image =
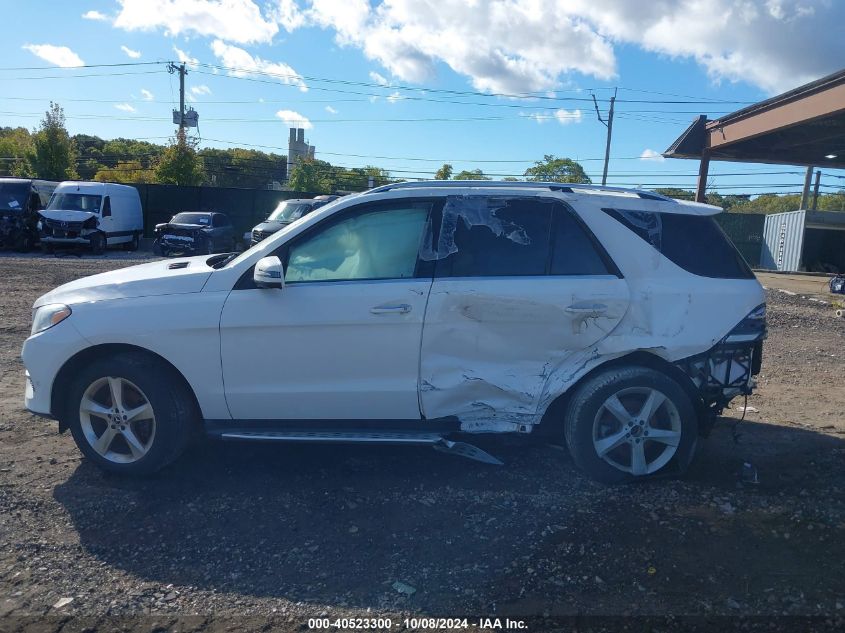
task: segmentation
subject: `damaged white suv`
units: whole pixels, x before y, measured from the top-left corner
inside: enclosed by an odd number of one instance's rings
[[[764,294],[754,275],[715,222],[716,207],[672,200],[649,192],[563,184],[470,181],[394,184],[340,199],[287,226],[244,253],[155,262],[77,280],[42,296],[34,305],[32,334],[22,348],[27,374],[25,404],[29,411],[58,419],[60,432],[69,428],[81,451],[100,468],[127,473],[149,473],[177,458],[195,429],[220,438],[263,441],[420,444],[494,463],[497,459],[466,442],[475,433],[537,433],[566,442],[577,465],[599,480],[611,482],[686,469],[698,441],[732,397],[752,391],[766,332]]]

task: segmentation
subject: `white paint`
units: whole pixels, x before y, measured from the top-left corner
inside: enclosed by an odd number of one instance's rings
[[[449,188],[424,186],[347,196],[287,226],[216,271],[205,264],[206,257],[189,258],[187,268],[170,270],[168,262],[156,262],[78,280],[44,295],[35,304],[62,303],[72,306],[73,314],[63,322],[27,340],[22,354],[33,388],[27,391],[26,406],[36,412],[49,413],[49,395],[56,372],[73,354],[90,345],[122,342],[151,350],[171,362],[189,380],[206,419],[316,419],[325,418],[370,419],[459,417],[465,431],[524,432],[539,421],[549,404],[597,365],[641,349],[673,362],[710,349],[765,298],[757,280],[706,279],[685,272],[600,209],[624,201],[627,209],[710,215],[719,210],[707,205],[638,199],[636,192],[554,191],[543,185],[486,188],[482,182]],[[498,197],[534,196],[565,201],[572,206],[612,256],[624,276],[413,279],[290,284],[283,289],[234,290],[235,284],[252,266],[310,227],[362,202],[476,194]],[[407,305],[407,310],[373,314],[373,307]],[[480,214],[475,219],[490,224],[495,216]]]

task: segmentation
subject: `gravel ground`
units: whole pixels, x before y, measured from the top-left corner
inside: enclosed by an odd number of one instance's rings
[[[406,616],[554,617],[559,616],[827,616],[824,626],[842,625],[845,612],[845,396],[840,386],[845,325],[828,306],[769,290],[770,329],[758,392],[750,398],[746,421],[736,427],[740,411],[727,411],[684,480],[663,479],[635,485],[605,488],[576,472],[564,448],[509,439],[478,442],[507,465],[491,467],[426,449],[215,444],[202,442],[172,467],[150,479],[130,480],[104,475],[80,457],[69,435],[57,435],[55,424],[22,411],[23,370],[18,351],[29,330],[30,305],[42,293],[70,279],[135,263],[147,255],[112,253],[101,259],[0,256],[0,630],[237,630],[247,628],[307,630],[307,617],[388,616],[397,624]],[[743,483],[740,474],[744,461],[756,467],[760,483]],[[549,620],[539,620],[530,629],[546,631]]]

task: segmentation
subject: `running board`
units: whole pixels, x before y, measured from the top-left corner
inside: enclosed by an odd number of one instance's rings
[[[463,442],[447,440],[439,433],[424,433],[384,431],[332,431],[328,430],[302,431],[284,430],[268,431],[235,431],[222,433],[220,437],[225,440],[273,441],[311,443],[357,443],[391,445],[428,445],[439,451],[494,465],[504,465],[501,461],[476,446]]]

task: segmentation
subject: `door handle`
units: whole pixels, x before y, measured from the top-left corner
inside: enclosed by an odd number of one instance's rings
[[[384,305],[376,306],[370,309],[371,314],[405,314],[411,311],[412,307],[408,304],[396,304],[394,305]]]
[[[593,303],[584,303],[579,303],[573,304],[565,308],[565,311],[570,314],[583,316],[588,315],[598,315],[606,313],[609,307],[605,304]]]

